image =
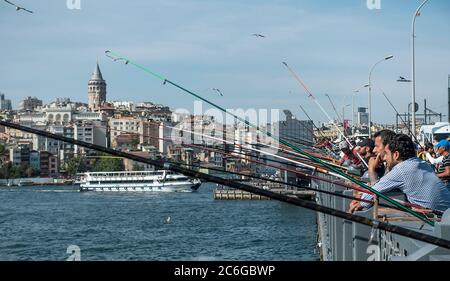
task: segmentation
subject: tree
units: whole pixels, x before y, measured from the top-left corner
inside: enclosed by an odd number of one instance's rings
[[[12,171],[12,166],[11,162],[6,162],[8,163],[3,164],[0,170],[1,176],[1,178],[5,179],[9,179],[11,177]]]
[[[25,176],[29,178],[34,176],[35,172],[35,170],[31,167],[27,167],[24,172],[25,175],[27,175]]]
[[[123,171],[124,169],[123,160],[119,158],[102,158],[98,160],[97,160],[94,165],[94,171],[99,172],[104,172]]]
[[[82,173],[87,171],[86,166],[84,162],[79,155],[76,157],[72,158],[65,163],[65,170],[66,170],[68,175],[73,176],[74,176],[78,173]]]

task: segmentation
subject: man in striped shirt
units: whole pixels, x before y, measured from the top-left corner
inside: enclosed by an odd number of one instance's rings
[[[450,180],[450,155],[449,151],[450,147],[450,143],[449,141],[445,139],[446,140],[442,140],[434,146],[438,149],[438,154],[443,157],[442,161],[439,165],[437,171],[437,176],[448,186],[449,186]]]
[[[450,207],[450,191],[446,186],[436,175],[431,167],[424,161],[416,157],[415,145],[407,135],[399,134],[394,136],[385,148],[385,152],[384,159],[391,170],[377,182],[372,188],[381,193],[385,193],[396,189],[402,191],[406,196],[409,202],[426,208],[443,212]],[[352,213],[365,207],[371,207],[370,203],[360,202],[355,200],[351,203],[349,211]],[[366,200],[372,200],[374,196],[364,193],[360,198]]]

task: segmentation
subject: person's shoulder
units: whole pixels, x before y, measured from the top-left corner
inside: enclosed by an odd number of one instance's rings
[[[450,165],[450,154],[448,155],[445,157],[444,157],[442,161],[444,165]]]

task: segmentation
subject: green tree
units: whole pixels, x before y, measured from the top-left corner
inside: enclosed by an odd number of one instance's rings
[[[11,162],[7,162],[2,165],[0,170],[1,178],[5,179],[9,179],[11,176],[12,170],[12,166]]]
[[[98,160],[97,160],[94,165],[94,171],[99,172],[106,172],[119,171],[123,171],[124,167],[123,160],[119,158],[102,158]]]
[[[136,147],[140,144],[140,143],[139,139],[134,139],[130,142],[131,146]]]
[[[28,166],[24,171],[25,176],[29,178],[34,176],[35,172],[35,170],[31,167]]]
[[[78,173],[82,173],[87,171],[85,162],[83,161],[81,157],[77,156],[77,157],[72,158],[65,163],[65,169],[70,176],[74,176]]]

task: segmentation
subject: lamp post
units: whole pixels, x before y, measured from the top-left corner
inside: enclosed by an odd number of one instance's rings
[[[380,63],[386,60],[392,59],[393,58],[392,54],[391,56],[388,56],[377,62],[373,65],[369,73],[369,84],[368,89],[369,95],[368,99],[369,115],[368,125],[369,129],[369,138],[373,137],[372,136],[371,131],[371,123],[372,119],[371,117],[372,113],[371,100],[371,93],[372,85],[371,81],[372,73],[376,66]]]
[[[367,84],[353,91],[352,100],[352,135],[354,135],[355,121],[354,123],[355,113],[355,95],[360,92],[361,89],[370,86]]]
[[[415,92],[416,88],[415,65],[415,23],[417,16],[418,16],[421,9],[429,0],[424,0],[414,13],[412,21],[412,38],[411,42],[412,48],[411,46],[412,53],[411,51],[412,69],[412,91],[411,95],[412,101],[412,107],[411,105],[412,111],[412,126],[411,124],[412,129],[411,130],[413,134],[416,134],[416,128],[415,123],[416,119],[415,108]]]

